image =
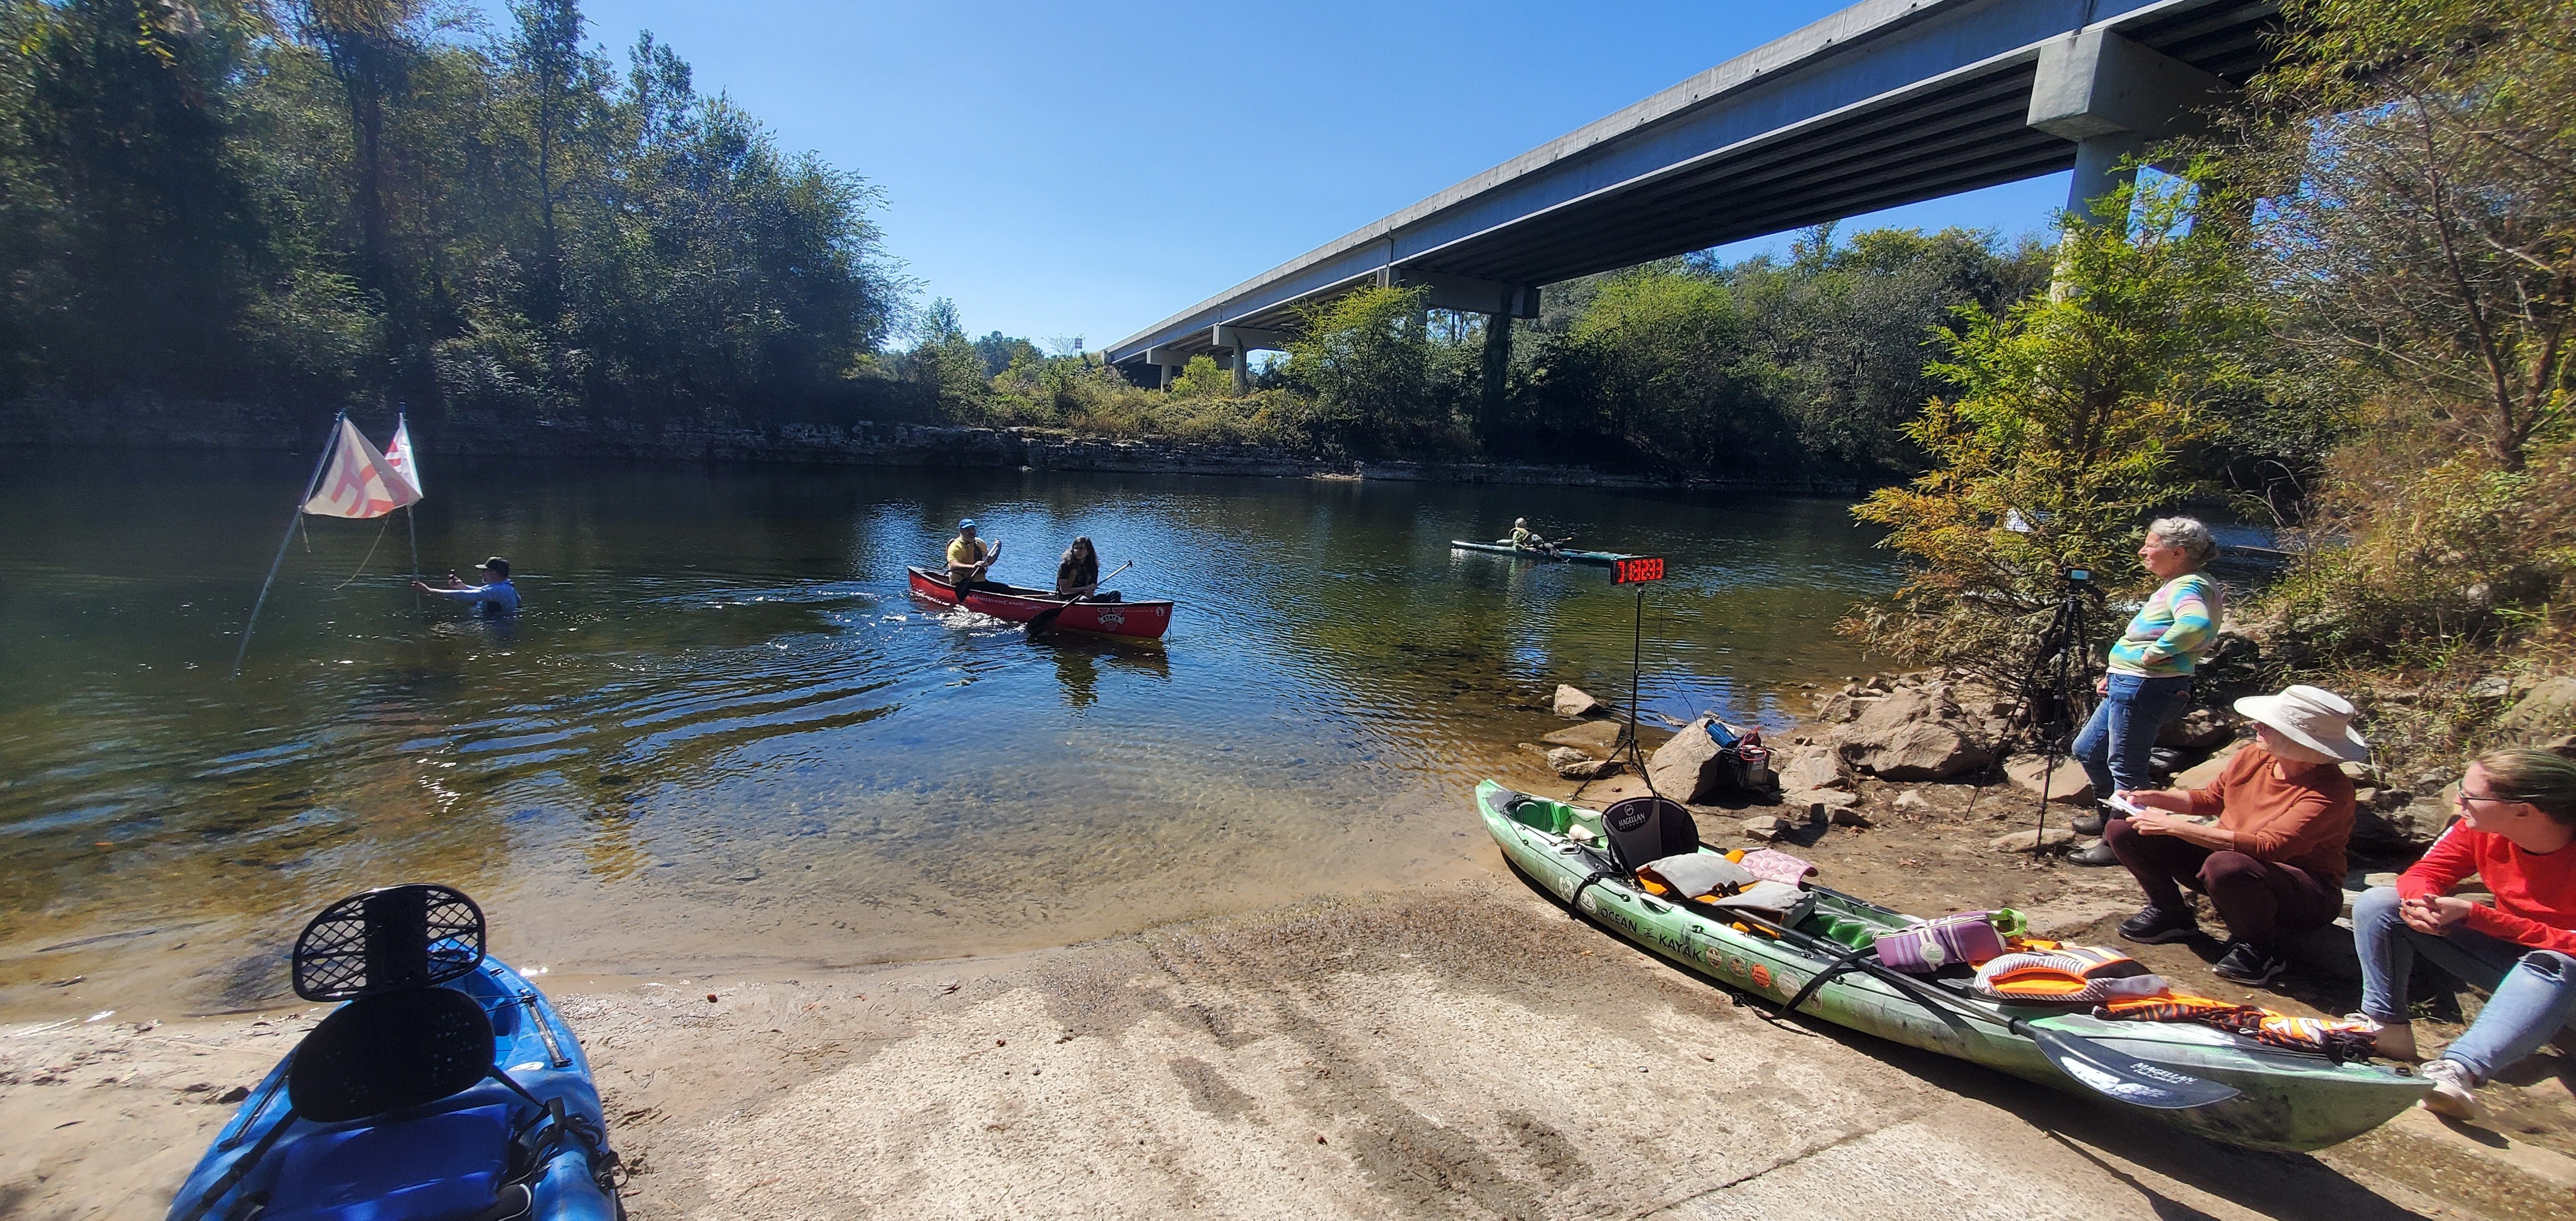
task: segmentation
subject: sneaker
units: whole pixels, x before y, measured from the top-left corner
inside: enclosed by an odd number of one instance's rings
[[[2117,931],[2122,939],[2143,944],[2163,944],[2191,939],[2201,934],[2194,915],[2189,909],[2171,910],[2151,904],[2120,925]]]
[[[2074,864],[2086,866],[2113,866],[2121,863],[2107,840],[2096,840],[2093,844],[2070,854],[2067,859]]]
[[[2433,1089],[2420,1100],[2424,1108],[2440,1115],[2466,1120],[2478,1118],[2481,1108],[2476,1098],[2474,1077],[2468,1067],[2458,1061],[2443,1058],[2428,1062],[2419,1070],[2421,1075],[2433,1084]]]
[[[2223,978],[2250,986],[2265,986],[2281,975],[2289,966],[2288,961],[2271,950],[2242,940],[2232,943],[2225,955],[2213,965],[2213,972]]]
[[[2369,1023],[2377,1027],[2374,1039],[2374,1053],[2382,1058],[2418,1063],[2421,1059],[2411,1024],[2403,1022],[2390,1023],[2379,1021],[2360,1011],[2343,1015],[2346,1021]]]

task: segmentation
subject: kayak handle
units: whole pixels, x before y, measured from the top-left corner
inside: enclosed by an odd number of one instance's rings
[[[561,1068],[569,1064],[570,1060],[563,1050],[543,1013],[537,996],[532,990],[520,994],[519,1000],[526,1010],[529,1018],[536,1027],[547,1050],[554,1067]]]

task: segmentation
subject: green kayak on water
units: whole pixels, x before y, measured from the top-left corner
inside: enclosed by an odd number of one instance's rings
[[[1973,1062],[2056,1088],[2139,1103],[2165,1122],[2222,1142],[2259,1149],[2308,1152],[2369,1132],[2416,1103],[2431,1086],[2411,1071],[2278,1047],[2197,1023],[2104,1020],[2060,1005],[2007,1003],[1969,991],[1961,980],[1895,974],[1876,964],[1874,937],[1916,924],[1913,917],[1826,889],[1813,887],[1774,927],[1751,915],[1650,895],[1596,845],[1606,842],[1599,812],[1511,790],[1489,779],[1476,789],[1477,806],[1492,836],[1516,870],[1594,922],[1704,977],[1779,1004],[1801,997],[1799,1011],[1861,1032]],[[2170,1082],[2184,1094],[2153,1101],[2158,1082]],[[1589,842],[1568,837],[1579,827]]]
[[[1460,540],[1451,540],[1453,549],[1508,555],[1543,561],[1560,561],[1604,565],[1610,565],[1624,559],[1638,558],[1629,554],[1561,549],[1552,552],[1514,546],[1508,539],[1489,543]]]

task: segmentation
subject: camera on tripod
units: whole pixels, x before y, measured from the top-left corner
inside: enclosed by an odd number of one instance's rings
[[[2089,587],[2093,579],[2093,571],[2085,567],[2069,567],[2060,570],[2060,575],[2063,581],[2070,586],[2081,587]]]

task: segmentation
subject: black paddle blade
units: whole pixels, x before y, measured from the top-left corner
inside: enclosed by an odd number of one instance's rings
[[[2021,1030],[2034,1040],[2053,1064],[2072,1079],[2114,1100],[2152,1109],[2183,1110],[2211,1105],[2237,1097],[2240,1090],[2185,1074],[2118,1053],[2098,1043],[2056,1031],[2025,1025]]]

